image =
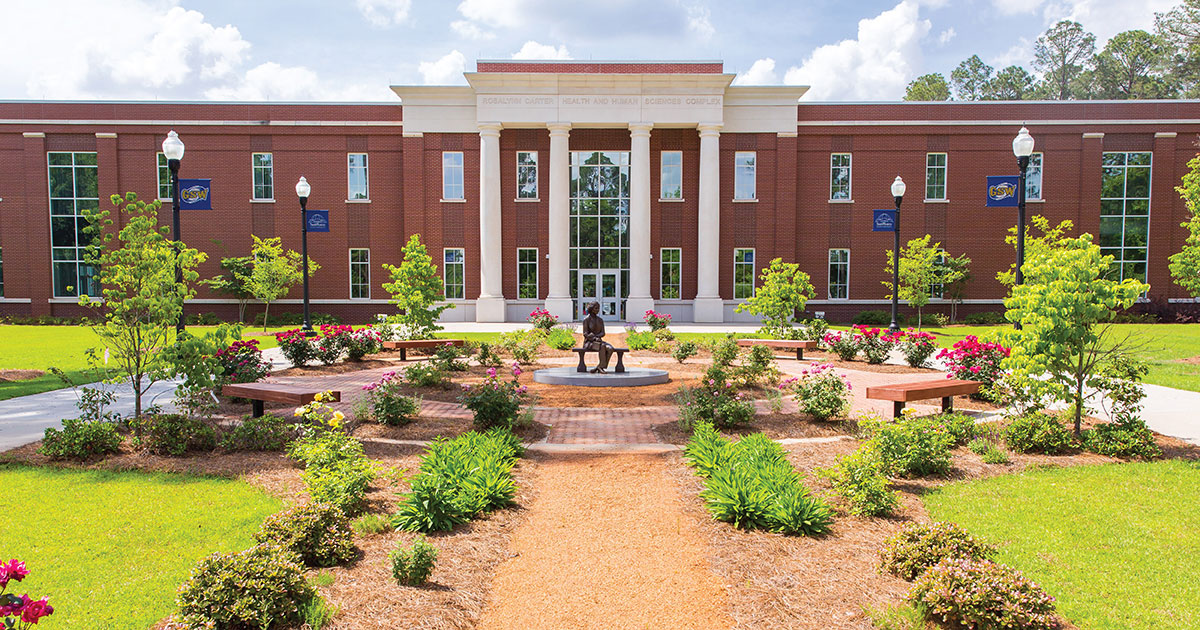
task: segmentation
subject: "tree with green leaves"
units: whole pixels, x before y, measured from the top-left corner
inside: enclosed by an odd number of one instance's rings
[[[946,256],[941,260],[938,271],[939,276],[943,289],[943,296],[951,303],[950,320],[951,324],[956,321],[958,307],[966,297],[966,289],[972,277],[970,271],[971,258],[964,254],[957,257]]]
[[[246,286],[253,296],[264,303],[263,321],[264,331],[267,327],[270,304],[288,293],[292,287],[303,281],[302,264],[303,260],[301,254],[293,250],[284,250],[279,237],[264,239],[252,235],[253,242],[252,251],[253,267],[246,281]],[[308,262],[310,276],[321,268],[310,258]]]
[[[1200,153],[1188,163],[1190,170],[1182,177],[1182,185],[1176,188],[1192,215],[1190,219],[1180,225],[1188,230],[1188,236],[1181,251],[1170,256],[1170,272],[1175,282],[1186,290],[1192,297],[1200,298]]]
[[[392,282],[383,284],[383,288],[392,296],[390,303],[396,305],[401,313],[395,318],[402,326],[401,335],[406,339],[432,339],[435,332],[441,328],[436,322],[442,312],[455,306],[451,304],[437,304],[443,297],[443,283],[425,245],[421,243],[419,234],[413,234],[403,249],[402,263],[398,266],[383,264],[383,269],[389,273]]]
[[[945,77],[939,73],[930,73],[918,77],[908,84],[904,98],[905,101],[943,101],[950,100],[950,88]]]
[[[208,287],[216,293],[228,296],[237,300],[239,323],[244,322],[245,309],[249,301],[255,297],[249,286],[255,259],[251,256],[223,257],[220,262],[220,267],[225,272],[208,279],[200,280],[200,284]]]
[[[986,88],[985,98],[989,100],[1023,100],[1033,97],[1035,79],[1021,66],[1012,65],[1001,70],[991,79]]]
[[[987,64],[977,55],[973,55],[962,62],[951,72],[951,80],[956,100],[975,101],[984,100],[987,96],[987,89],[994,73],[994,68]]]
[[[922,309],[929,303],[933,286],[947,280],[956,281],[945,274],[949,271],[942,265],[943,254],[939,243],[931,243],[931,236],[927,234],[923,237],[910,240],[900,251],[899,290],[899,297],[918,311],[918,330],[922,324]],[[891,278],[893,274],[895,255],[889,248],[885,268],[886,277]],[[893,284],[889,279],[881,282],[888,289],[887,300],[892,298]]]
[[[1042,72],[1048,87],[1053,88],[1050,97],[1060,100],[1078,98],[1081,87],[1078,80],[1082,74],[1091,63],[1095,53],[1095,35],[1084,30],[1080,23],[1068,20],[1062,20],[1043,33],[1036,41],[1034,47],[1035,58],[1033,64],[1034,68]]]
[[[1165,41],[1143,30],[1131,30],[1119,33],[1108,40],[1100,54],[1095,57],[1093,74],[1098,97],[1112,99],[1139,99],[1168,98],[1174,95],[1174,90],[1165,77],[1169,57]]]
[[[109,210],[91,212],[86,215],[89,223],[85,230],[98,240],[89,248],[88,259],[97,269],[96,279],[101,289],[102,302],[81,295],[80,305],[97,308],[103,319],[92,328],[102,341],[108,354],[115,363],[122,379],[129,382],[134,394],[135,416],[141,416],[143,396],[152,385],[163,377],[161,352],[171,341],[185,302],[196,292],[187,285],[198,279],[197,266],[206,259],[205,254],[168,239],[169,227],[158,225],[159,201],[141,202],[135,193],[129,192],[123,197],[114,194],[110,199],[121,219],[118,233],[108,228],[114,224]],[[175,282],[176,267],[182,270],[183,282]]]
[[[1183,98],[1200,98],[1200,0],[1185,0],[1181,4],[1167,12],[1155,14],[1155,32],[1166,44],[1170,51],[1169,68],[1169,79]]]
[[[780,257],[771,260],[768,267],[761,270],[760,285],[752,296],[736,308],[734,312],[748,312],[762,317],[766,327],[773,335],[783,338],[790,338],[797,313],[802,312],[815,293],[809,274],[800,270],[799,264],[793,263],[784,263]]]

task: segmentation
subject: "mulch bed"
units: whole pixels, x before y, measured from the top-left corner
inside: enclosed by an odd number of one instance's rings
[[[5,382],[14,382],[30,380],[46,375],[46,372],[40,370],[23,369],[0,369],[0,381]]]

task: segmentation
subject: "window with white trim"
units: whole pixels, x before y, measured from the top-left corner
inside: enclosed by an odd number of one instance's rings
[[[735,152],[735,181],[734,200],[756,200],[756,152]]]
[[[1151,152],[1105,152],[1102,156],[1102,180],[1099,239],[1102,254],[1114,256],[1114,264],[1110,269],[1111,278],[1118,280],[1129,278],[1145,281],[1148,257],[1148,228],[1149,224],[1152,156]]]
[[[443,185],[443,200],[461,200],[465,199],[464,179],[463,152],[454,152],[448,151],[442,153],[443,163],[442,173]]]
[[[662,151],[660,157],[660,199],[682,199],[682,151]]]
[[[538,182],[538,153],[534,151],[517,151],[517,199],[539,199]]]
[[[681,299],[681,248],[661,248],[660,253],[660,299]]]
[[[88,247],[94,243],[97,237],[90,232],[86,213],[97,211],[99,206],[97,171],[97,152],[47,152],[50,208],[53,284],[53,297],[100,296],[100,287],[95,278],[97,268],[88,262]]]
[[[945,288],[942,279],[944,275],[946,260],[946,253],[944,249],[939,248],[937,257],[935,261],[934,274],[935,279],[931,282],[929,292],[930,297],[934,299],[943,299]]]
[[[737,248],[734,252],[734,299],[748,299],[754,295],[755,283],[755,248]]]
[[[350,299],[370,299],[370,250],[366,248],[350,248],[349,253]]]
[[[830,249],[828,259],[828,299],[848,299],[850,254],[850,249]]]
[[[538,248],[517,248],[517,257],[518,299],[538,299]]]
[[[830,160],[830,200],[851,200],[851,179],[852,153],[832,153]]]
[[[1043,153],[1039,152],[1031,153],[1029,164],[1026,171],[1026,200],[1031,200],[1038,201],[1042,200],[1042,182],[1043,160]]]
[[[168,201],[172,199],[172,193],[170,179],[170,172],[167,159],[164,153],[158,151],[157,156],[157,171],[158,193],[158,199]]]
[[[443,253],[443,260],[444,298],[450,300],[460,300],[465,299],[465,250],[461,248],[444,248]]]
[[[273,153],[252,153],[253,184],[252,200],[273,200]]]
[[[925,196],[925,200],[943,200],[947,199],[946,189],[947,153],[927,153]]]
[[[369,200],[368,162],[368,153],[349,153],[347,159],[348,190],[347,195],[347,200]]]

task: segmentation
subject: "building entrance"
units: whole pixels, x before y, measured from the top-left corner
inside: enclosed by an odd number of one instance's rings
[[[625,300],[628,296],[630,248],[629,233],[630,191],[630,151],[571,151],[570,156],[570,251],[569,255],[571,291],[580,320],[586,316],[585,305],[594,300],[601,303],[601,315],[607,320],[619,320],[625,317]]]
[[[587,315],[586,308],[593,300],[600,303],[600,316],[606,321],[612,321],[619,320],[621,312],[622,294],[619,270],[606,270],[584,269],[578,271],[578,278],[579,294],[576,301],[577,307],[577,319],[584,319]]]

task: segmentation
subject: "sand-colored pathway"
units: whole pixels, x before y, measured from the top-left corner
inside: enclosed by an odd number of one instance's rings
[[[494,581],[491,600],[479,627],[490,630],[622,628],[718,629],[731,627],[724,589],[706,563],[708,554],[697,530],[681,509],[680,498],[666,472],[667,463],[661,455],[613,455],[555,454],[542,456],[537,493],[527,517],[510,539],[511,558],[500,566]]]

